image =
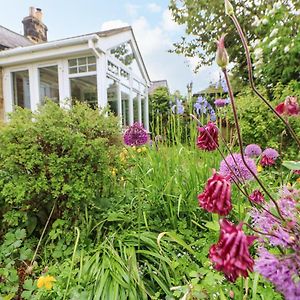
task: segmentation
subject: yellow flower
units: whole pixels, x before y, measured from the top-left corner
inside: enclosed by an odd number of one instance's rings
[[[138,153],[141,153],[142,151],[141,147],[140,149],[139,147],[137,150]]]
[[[136,149],[136,146],[132,146],[133,151],[137,150]]]
[[[263,167],[259,164],[257,167],[257,172],[261,172],[263,169]]]
[[[116,176],[116,174],[118,170],[116,168],[112,168],[111,172],[112,176]]]
[[[300,183],[300,177],[295,180],[299,183]]]
[[[142,152],[146,152],[147,150],[148,149],[144,146],[140,149],[142,149]]]
[[[54,277],[52,276],[46,275],[48,276],[42,276],[38,279],[37,283],[37,287],[40,288],[44,287],[48,290],[52,289],[53,285],[53,281],[54,282],[56,281]]]

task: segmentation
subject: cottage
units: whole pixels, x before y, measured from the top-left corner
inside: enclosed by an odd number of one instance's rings
[[[53,41],[47,41],[47,27],[43,22],[41,9],[31,7],[29,15],[23,19],[24,31],[24,37],[0,26],[0,107],[1,117],[6,121],[8,113],[12,111],[16,105],[35,111],[48,97],[62,107],[69,108],[74,99],[87,102],[95,108],[102,108],[109,105],[112,112],[121,117],[123,127],[141,121],[147,129],[149,128],[148,109],[148,88],[151,83],[133,32],[130,26]]]

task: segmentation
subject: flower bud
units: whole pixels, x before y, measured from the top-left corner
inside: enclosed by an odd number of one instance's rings
[[[223,34],[219,39],[217,42],[216,62],[222,69],[225,69],[229,62],[229,57],[227,52],[225,48],[224,41],[225,35]]]
[[[225,0],[225,13],[230,16],[233,15],[234,15],[234,10],[232,4],[227,0]]]

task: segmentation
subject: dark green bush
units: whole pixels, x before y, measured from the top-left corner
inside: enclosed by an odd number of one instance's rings
[[[107,116],[106,112],[100,113],[83,104],[78,104],[69,110],[64,110],[50,101],[36,113],[18,108],[11,116],[10,122],[0,130],[0,188],[1,214],[4,221],[2,226],[21,226],[27,224],[27,230],[31,233],[39,222],[43,226],[55,202],[53,218],[66,217],[71,220],[76,220],[79,213],[86,206],[101,205],[101,199],[109,196],[112,192],[111,168],[116,167],[116,152],[120,146],[120,131],[118,119],[112,116]]]
[[[283,157],[289,155],[295,157],[299,152],[295,143],[283,124],[261,100],[248,89],[246,89],[236,97],[236,102],[245,147],[247,144],[254,143],[259,144],[263,148],[272,147],[282,152]],[[300,96],[300,88],[298,83],[293,81],[289,85],[285,86],[279,83],[273,91],[273,98],[271,102],[274,107],[288,96]],[[289,121],[292,127],[300,137],[300,117],[290,117]],[[229,110],[228,118],[231,124],[234,124],[233,115],[231,110]]]

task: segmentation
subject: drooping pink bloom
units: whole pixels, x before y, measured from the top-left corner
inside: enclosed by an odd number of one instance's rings
[[[239,276],[248,277],[248,271],[252,272],[253,270],[254,261],[249,252],[249,248],[257,237],[253,236],[247,236],[242,230],[243,222],[236,226],[227,220],[222,218],[220,221],[220,235],[219,240],[216,244],[212,245],[209,251],[209,258],[213,263],[216,270],[223,272],[225,276],[229,281],[234,282]]]
[[[219,39],[217,42],[216,62],[222,69],[226,68],[229,62],[229,57],[224,44],[225,34],[223,34]]]
[[[264,155],[263,155],[261,159],[260,164],[264,167],[269,166],[273,166],[275,164],[275,160],[272,158],[268,157]]]
[[[265,201],[264,196],[259,190],[254,190],[249,196],[250,201],[252,201],[252,202],[260,204],[264,202]]]
[[[278,113],[282,115],[282,114],[290,116],[299,115],[300,113],[300,109],[299,105],[297,101],[297,97],[288,96],[285,100],[285,101],[277,105],[275,109]]]
[[[209,212],[216,213],[222,216],[226,216],[230,212],[232,208],[231,199],[231,184],[228,176],[223,176],[218,173],[217,174],[214,169],[212,177],[208,179],[206,186],[203,193],[199,194],[198,197],[199,206],[208,211]]]
[[[218,146],[218,129],[216,125],[213,122],[209,121],[208,124],[203,127],[199,127],[198,130],[200,134],[199,135],[197,141],[197,145],[200,149],[208,151],[214,151]]]

